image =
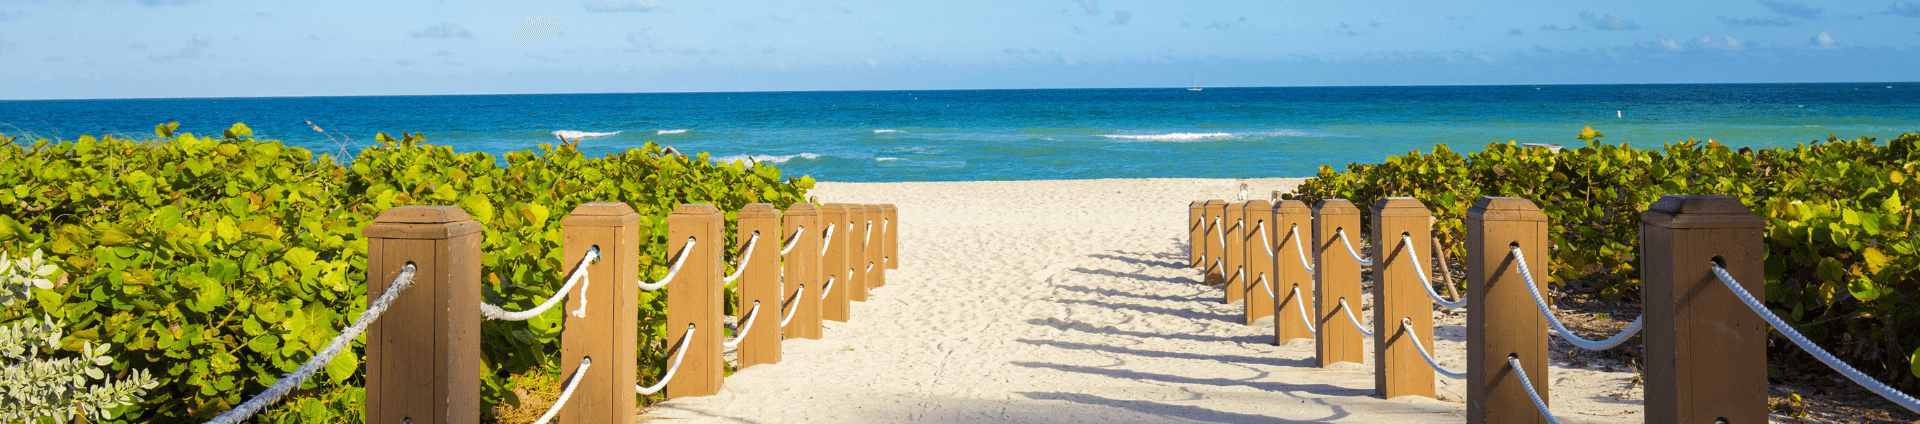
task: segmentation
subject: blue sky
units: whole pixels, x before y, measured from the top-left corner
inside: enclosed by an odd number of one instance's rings
[[[1255,86],[1915,81],[1920,73],[1920,0],[1826,1],[1388,1],[1366,2],[1286,1],[1189,2],[1090,0],[991,2],[853,1],[462,1],[426,2],[155,0],[0,0],[0,99],[710,91]]]

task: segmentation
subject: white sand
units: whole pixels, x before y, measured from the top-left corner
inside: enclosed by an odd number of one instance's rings
[[[1199,283],[1200,271],[1187,268],[1186,220],[1188,201],[1234,198],[1242,180],[1252,184],[1251,196],[1265,199],[1272,190],[1291,190],[1301,179],[1150,179],[1144,180],[900,183],[822,183],[812,192],[824,202],[893,203],[900,209],[902,267],[889,273],[889,284],[853,306],[851,323],[828,322],[824,340],[786,340],[783,363],[750,367],[728,378],[719,395],[670,400],[646,415],[651,418],[686,418],[696,422],[1364,422],[1462,422],[1465,381],[1437,377],[1442,399],[1407,397],[1386,400],[1373,395],[1372,365],[1349,364],[1329,369],[1314,367],[1311,340],[1273,346],[1270,318],[1252,326],[1239,324],[1239,304],[1221,304],[1222,292]],[[1624,392],[1633,374],[1572,369],[1557,363],[1549,377],[1555,414],[1564,422],[1641,422],[1642,388]],[[1437,349],[1445,367],[1465,371],[1464,316],[1437,314]]]

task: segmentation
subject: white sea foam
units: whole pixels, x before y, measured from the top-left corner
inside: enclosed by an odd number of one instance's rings
[[[874,161],[898,161],[903,160],[902,158],[884,157],[878,157],[874,159],[876,160]]]
[[[1159,141],[1188,142],[1206,140],[1215,140],[1236,138],[1235,134],[1227,133],[1171,133],[1167,134],[1135,135],[1100,135],[1101,137],[1137,141]]]
[[[559,130],[551,132],[553,135],[570,140],[605,137],[615,135],[622,131],[606,132],[590,132],[570,130]]]
[[[902,133],[903,131],[892,129],[876,129],[872,132],[876,134],[891,133]]]
[[[675,129],[671,130],[658,130],[657,135],[675,134],[679,134],[684,133],[688,131],[687,129]]]
[[[761,163],[775,164],[784,163],[796,158],[807,159],[817,159],[822,155],[811,153],[801,153],[793,155],[757,155],[750,157],[747,155],[734,155],[719,157],[712,157],[711,161],[717,163],[728,163],[736,161],[740,161],[750,163],[757,161]]]

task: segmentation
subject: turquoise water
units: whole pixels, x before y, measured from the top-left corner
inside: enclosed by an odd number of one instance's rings
[[[508,152],[556,142],[556,133],[578,138],[587,153],[615,153],[650,141],[725,161],[751,159],[777,164],[790,175],[809,175],[824,181],[946,181],[1169,177],[1310,177],[1318,166],[1378,161],[1383,157],[1445,144],[1460,152],[1480,151],[1486,143],[1509,141],[1570,144],[1583,125],[1607,133],[1605,141],[1647,147],[1694,138],[1756,148],[1785,146],[1833,136],[1883,138],[1920,130],[1920,83],[1800,84],[1212,88],[818,92],[698,93],[0,101],[0,133],[62,139],[109,133],[148,137],[154,124],[179,120],[182,131],[215,135],[236,121],[248,124],[257,135],[322,152],[355,151],[372,143],[374,133],[425,132],[429,141],[463,151]],[[308,120],[330,132],[315,132]]]

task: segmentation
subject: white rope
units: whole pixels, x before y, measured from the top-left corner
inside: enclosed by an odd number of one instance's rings
[[[835,276],[828,276],[828,279],[824,285],[822,290],[821,299],[824,300],[827,298],[833,285],[835,281]]]
[[[801,304],[797,301],[801,300],[805,289],[804,285],[799,285],[795,293],[783,308],[787,310],[780,322],[780,326],[784,328],[788,324],[795,314]]]
[[[648,283],[636,281],[641,289],[647,291],[654,291],[662,288],[672,281],[675,276],[685,262],[691,250],[697,244],[697,239],[693,237],[689,237],[687,242],[680,251],[677,258],[671,266],[667,275],[661,281],[654,283]]]
[[[564,284],[546,300],[534,308],[522,311],[505,311],[502,307],[482,302],[480,305],[481,315],[489,320],[523,321],[539,315],[558,304],[560,300],[570,294],[575,284],[588,279],[587,264],[597,261],[600,256],[598,248],[594,247],[588,250]],[[585,299],[583,287],[580,297],[582,301],[580,310],[575,312],[579,317],[584,315]]]
[[[1220,224],[1222,219],[1220,217],[1216,217],[1213,227],[1218,237],[1220,247],[1223,252],[1226,248],[1226,243],[1224,235],[1224,228],[1221,228]]]
[[[242,404],[213,418],[207,424],[233,424],[249,418],[266,406],[275,402],[296,388],[326,365],[364,331],[369,324],[381,316],[393,301],[414,282],[416,267],[410,263],[403,266],[401,272],[382,294],[372,302],[354,323],[345,329],[328,344],[293,372],[282,376],[278,382]]]
[[[1300,237],[1297,230],[1297,224],[1290,229],[1290,237],[1293,241],[1295,245],[1297,254],[1298,254],[1303,267],[1309,275],[1316,273],[1312,263],[1306,257],[1300,241]]]
[[[583,357],[580,365],[565,388],[557,399],[544,414],[535,420],[533,424],[545,424],[555,416],[559,412],[583,379],[585,373],[591,364],[591,357]]]
[[[1551,424],[1559,424],[1559,421],[1554,417],[1541,397],[1535,390],[1524,370],[1516,355],[1510,355],[1509,359],[1509,363],[1515,371],[1527,393],[1545,419]]]
[[[744,273],[745,268],[750,262],[754,248],[760,235],[758,231],[755,231],[747,242],[740,250],[742,252],[741,257],[735,265],[736,271],[731,275],[724,278],[724,282],[731,282],[735,280]]]
[[[1645,317],[1644,313],[1639,317],[1623,331],[1608,339],[1597,341],[1587,340],[1576,335],[1567,329],[1549,309],[1539,291],[1528,268],[1521,250],[1516,245],[1512,250],[1518,270],[1526,284],[1540,312],[1548,318],[1548,322],[1561,338],[1578,347],[1589,350],[1603,350],[1612,348],[1622,343],[1640,331]]]
[[[1355,261],[1362,266],[1373,266],[1374,262],[1372,260],[1362,259],[1354,248],[1345,234],[1343,228],[1336,230],[1337,237],[1342,241],[1346,249]]]
[[[1815,344],[1768,309],[1718,264],[1714,263],[1711,268],[1721,281],[1733,291],[1736,296],[1782,334],[1826,364],[1838,371],[1856,383],[1913,412],[1920,412],[1920,400],[1892,388],[1862,373]]]
[[[1364,335],[1369,337],[1374,336],[1374,332],[1367,329],[1361,324],[1344,298],[1339,298],[1339,305],[1349,319],[1353,326],[1357,329]]]
[[[794,236],[787,241],[782,249],[781,248],[780,254],[785,255],[795,247],[800,239],[805,230],[804,226],[798,226],[795,231]]]
[[[1293,301],[1296,305],[1299,312],[1310,334],[1317,335],[1317,331],[1314,326],[1313,320],[1306,310],[1304,304],[1304,298],[1301,296],[1298,285],[1293,286]]]
[[[1403,328],[1406,332],[1407,336],[1413,343],[1422,356],[1436,372],[1448,377],[1458,379],[1462,379],[1466,378],[1466,373],[1449,371],[1442,367],[1426,349],[1420,341],[1420,338],[1413,328],[1410,324],[1410,319],[1403,319]]]
[[[679,367],[686,352],[690,347],[691,338],[697,329],[694,324],[689,324],[688,331],[684,334],[680,344],[680,347],[676,353],[674,359],[665,373],[655,385],[646,387],[642,387],[636,384],[636,391],[641,395],[652,395],[665,387],[672,378]]]
[[[1270,286],[1272,285],[1267,283],[1265,273],[1261,273],[1255,284],[1259,285],[1264,289],[1271,299],[1278,300],[1277,296]]]
[[[862,248],[865,249],[870,247],[872,237],[873,233],[872,229],[873,225],[872,220],[866,220],[866,225],[865,229],[863,233],[864,237]]]
[[[1276,257],[1270,237],[1268,237],[1267,226],[1263,221],[1256,224],[1259,228],[1261,238],[1268,254],[1268,258],[1274,258]]]
[[[1421,268],[1422,258],[1415,253],[1414,244],[1411,239],[1410,235],[1403,234],[1403,242],[1407,249],[1408,255],[1413,265],[1415,272],[1419,277],[1422,286],[1430,297],[1432,301],[1440,305],[1444,308],[1453,309],[1464,307],[1467,302],[1464,298],[1453,301],[1449,301],[1439,295],[1432,287],[1431,281],[1427,272]]]
[[[752,308],[744,319],[745,323],[740,328],[732,340],[722,342],[724,348],[734,348],[748,335],[756,319],[760,305],[760,301],[755,301]]]
[[[871,272],[875,265],[873,262],[870,262],[864,272]]]
[[[822,255],[826,254],[831,246],[831,243],[837,223],[830,223],[824,233],[822,244],[821,253]]]

